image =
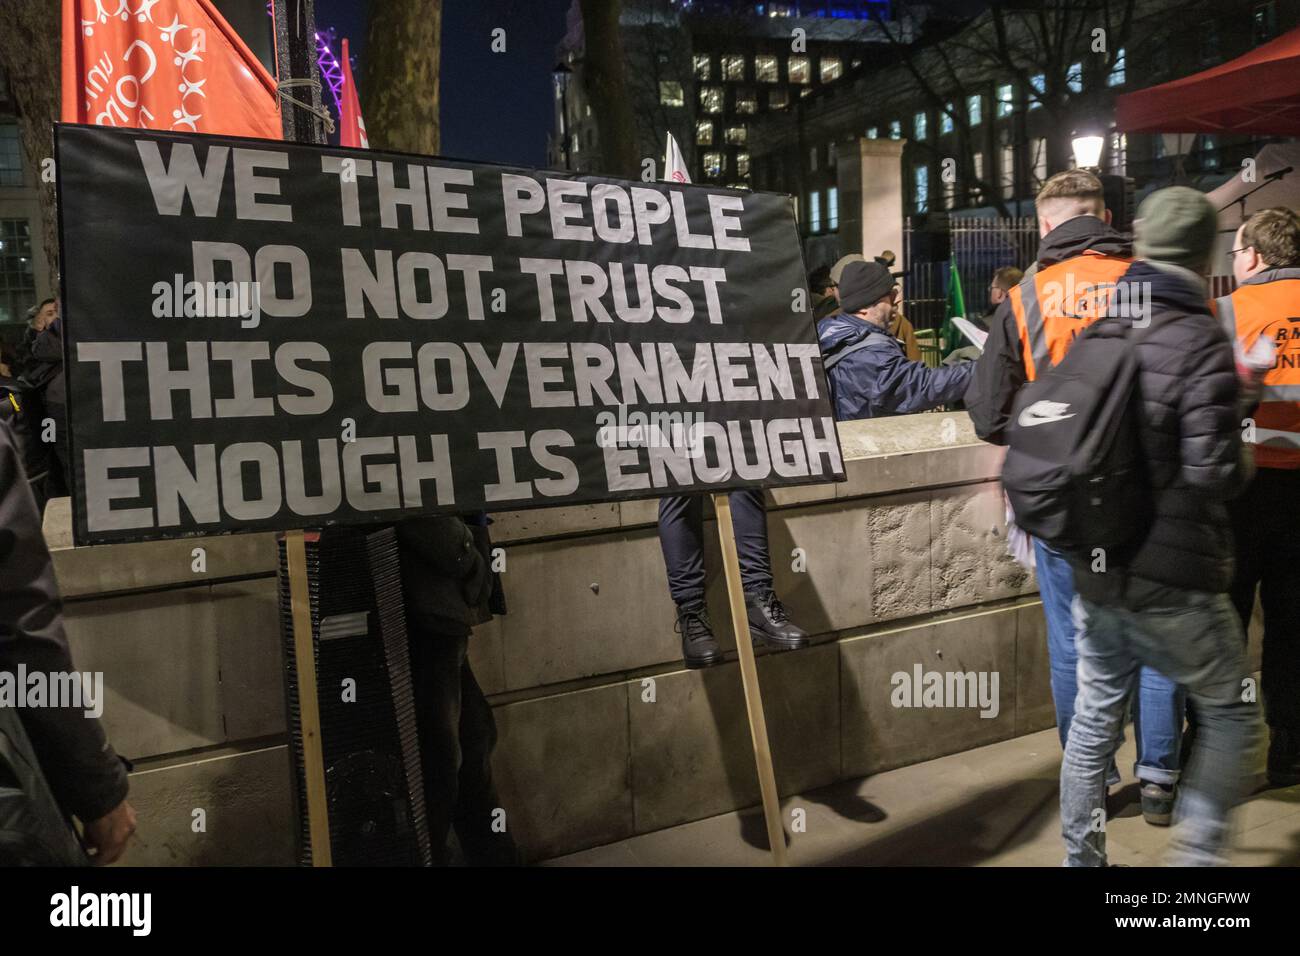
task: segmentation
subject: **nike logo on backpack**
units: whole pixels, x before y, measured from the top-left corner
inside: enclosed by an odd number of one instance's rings
[[[1022,427],[1029,427],[1040,424],[1060,421],[1074,417],[1074,413],[1065,414],[1071,406],[1067,403],[1056,402],[1045,400],[1040,400],[1022,410],[1018,418],[1018,425]]]

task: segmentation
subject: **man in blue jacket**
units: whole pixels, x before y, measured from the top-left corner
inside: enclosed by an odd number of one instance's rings
[[[837,420],[854,420],[923,411],[962,399],[974,367],[970,361],[935,370],[907,358],[902,344],[889,333],[888,326],[898,293],[890,271],[878,262],[851,262],[843,271],[839,284],[841,311],[821,320],[818,326],[819,341]]]

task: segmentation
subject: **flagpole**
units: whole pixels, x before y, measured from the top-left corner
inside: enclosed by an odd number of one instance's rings
[[[322,102],[316,47],[316,31],[313,0],[273,0],[278,78],[283,92],[310,104],[314,109],[321,110]],[[320,144],[326,143],[324,127],[319,117],[282,96],[281,107],[284,140]],[[311,80],[311,85],[285,87],[286,81]]]
[[[298,691],[298,724],[302,742],[305,806],[297,809],[307,815],[311,862],[314,867],[332,866],[332,848],[329,835],[328,804],[317,683],[317,674],[304,531],[300,529],[284,532],[293,634],[293,667]],[[282,91],[319,109],[321,104],[320,76],[316,50],[313,0],[273,0],[278,80]],[[280,100],[284,140],[320,144],[326,143],[323,124],[318,116],[281,95]],[[312,80],[309,85],[285,85],[285,80]]]

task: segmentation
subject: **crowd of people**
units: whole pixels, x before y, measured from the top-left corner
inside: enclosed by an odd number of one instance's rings
[[[1115,759],[1128,719],[1133,722],[1143,815],[1152,825],[1171,825],[1175,863],[1224,863],[1231,815],[1250,778],[1253,746],[1268,725],[1267,776],[1273,786],[1300,785],[1300,613],[1289,604],[1300,577],[1291,491],[1300,489],[1300,366],[1290,341],[1300,341],[1300,215],[1281,207],[1256,213],[1238,229],[1230,255],[1237,290],[1212,302],[1206,284],[1218,228],[1216,213],[1202,194],[1182,186],[1159,190],[1143,200],[1131,238],[1112,227],[1098,178],[1072,169],[1049,178],[1037,198],[1039,253],[1024,272],[1010,264],[993,274],[987,312],[970,320],[988,334],[983,346],[948,343],[949,357],[935,368],[923,363],[914,328],[902,315],[893,255],[849,256],[809,277],[815,323],[836,418],[847,421],[964,405],[981,440],[1007,445],[1018,427],[1073,417],[1067,407],[1036,418],[1017,408],[1030,384],[1047,381],[1116,301],[1147,303],[1126,334],[1137,381],[1134,414],[1149,518],[1103,560],[1038,538],[1031,552],[1046,618],[1050,679],[1062,749],[1061,822],[1068,865],[1106,865],[1104,816],[1107,791],[1121,779]],[[397,524],[427,812],[436,861],[447,862],[452,831],[469,863],[512,863],[519,857],[510,837],[491,825],[497,801],[489,763],[496,736],[492,711],[470,668],[466,649],[474,626],[505,610],[500,582],[491,569],[486,516],[417,518]],[[0,359],[0,556],[0,670],[36,666],[71,671],[52,565],[41,534],[40,509],[48,498],[68,491],[60,318],[56,300],[34,307],[20,347]],[[123,766],[95,721],[53,709],[1,715],[0,742],[42,768],[23,805],[0,807],[32,834],[17,851],[0,840],[0,857],[51,863],[79,858],[59,820],[74,816],[83,823],[83,844],[104,863],[119,857],[135,825]],[[661,498],[659,534],[686,667],[708,667],[725,660],[706,608],[702,495]],[[736,490],[730,496],[750,631],[754,643],[789,651],[810,643],[774,591],[762,491]],[[1263,610],[1262,716],[1246,661],[1246,633],[1259,595]],[[1247,361],[1263,338],[1276,355],[1265,365]]]

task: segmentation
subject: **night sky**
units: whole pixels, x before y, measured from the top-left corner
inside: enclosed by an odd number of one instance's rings
[[[449,157],[534,167],[545,166],[545,139],[551,124],[551,75],[557,43],[562,39],[570,0],[443,0],[441,94],[442,154]],[[318,27],[335,27],[338,38],[348,37],[358,72],[365,60],[368,3],[364,0],[315,0]],[[495,54],[490,49],[492,31],[499,26],[506,31],[506,53]]]

